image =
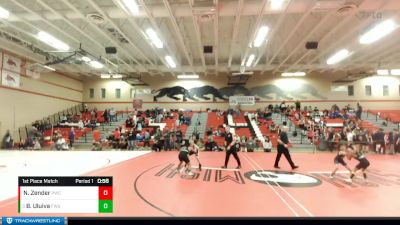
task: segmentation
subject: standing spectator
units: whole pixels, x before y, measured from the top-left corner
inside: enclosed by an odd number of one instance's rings
[[[357,120],[361,120],[362,111],[362,107],[359,103],[358,101],[356,111],[356,116]]]
[[[100,132],[96,127],[93,132],[93,145],[92,150],[96,150],[101,149],[101,134]]]
[[[160,129],[161,128],[157,128],[156,132],[154,136],[154,139],[153,150],[158,152],[161,151],[162,145],[161,141],[162,137],[162,135]]]
[[[283,113],[286,111],[287,107],[285,101],[282,101],[279,107],[282,114]]]
[[[295,104],[296,110],[296,111],[300,111],[301,107],[301,104],[299,100],[296,100]]]
[[[2,142],[2,145],[4,149],[9,149],[10,151],[13,147],[13,140],[9,130],[7,130]]]
[[[164,138],[164,150],[167,151],[167,150],[171,151],[172,150],[171,141],[170,143],[171,138],[171,134],[167,128],[165,128],[165,131],[163,136]]]
[[[400,142],[399,133],[397,129],[394,129],[393,136],[394,148],[394,152],[395,154],[400,152]]]
[[[110,117],[109,119],[109,113],[107,109],[105,111],[104,109],[103,116],[104,122],[107,123],[111,124],[110,119],[109,121]]]
[[[112,122],[116,122],[117,121],[116,116],[116,112],[114,108],[111,108],[109,112],[110,120]]]
[[[70,145],[69,143],[70,148],[73,148],[73,146],[75,139],[75,134],[74,127],[71,127],[69,134]]]
[[[330,127],[329,129],[328,127],[328,132],[326,136],[326,140],[328,145],[328,149],[332,152],[333,151],[335,142],[334,141],[334,133],[332,127]]]
[[[144,146],[142,147],[150,147],[150,141],[151,137],[149,131],[147,130],[145,130],[144,135]]]
[[[129,131],[128,140],[128,150],[134,150],[136,145],[136,135],[134,131],[133,130],[132,128],[130,132]]]
[[[353,144],[354,140],[354,136],[350,128],[347,128],[346,130],[347,144],[349,145]]]
[[[113,148],[115,149],[119,148],[119,143],[121,138],[121,134],[118,128],[116,128],[113,134],[114,138]]]

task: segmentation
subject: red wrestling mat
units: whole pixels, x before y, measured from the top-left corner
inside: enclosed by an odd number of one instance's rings
[[[204,169],[200,172],[194,169],[195,175],[190,177],[178,174],[174,171],[177,165],[178,152],[163,152],[144,155],[86,175],[114,177],[114,213],[106,215],[101,214],[67,214],[62,216],[209,216],[283,216],[287,217],[334,216],[400,216],[400,171],[399,156],[383,155],[369,155],[368,158],[371,163],[368,173],[368,183],[364,183],[359,173],[351,185],[342,180],[349,177],[347,172],[341,169],[334,179],[330,180],[329,175],[333,167],[334,153],[292,153],[293,161],[300,166],[293,174],[285,158],[281,159],[280,170],[273,170],[273,164],[276,153],[239,153],[242,164],[241,171],[217,169],[223,164],[225,153],[202,152],[200,156]],[[0,211],[3,216],[17,214],[17,198],[0,203]],[[236,167],[236,161],[232,156],[228,165],[232,168]],[[197,160],[191,157],[192,164],[197,167]],[[349,164],[353,168],[357,162],[353,159]]]

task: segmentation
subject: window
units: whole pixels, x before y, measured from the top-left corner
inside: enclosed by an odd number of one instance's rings
[[[367,96],[371,96],[372,94],[372,92],[371,85],[365,85],[365,95]]]
[[[389,90],[388,85],[383,85],[383,96],[389,96]]]
[[[90,91],[89,96],[90,98],[94,98],[94,89],[91,88]]]
[[[135,98],[135,89],[131,88],[130,91],[130,98]]]
[[[101,96],[103,99],[106,98],[106,90],[107,89],[103,88],[101,90]]]
[[[348,96],[354,96],[354,86],[352,85],[348,85]]]
[[[115,97],[117,98],[121,98],[121,90],[122,89],[118,88],[116,89],[115,90]]]

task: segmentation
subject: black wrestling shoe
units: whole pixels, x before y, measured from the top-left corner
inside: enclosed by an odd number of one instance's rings
[[[274,166],[274,168],[279,169],[281,168],[278,166]]]
[[[199,171],[203,170],[202,169],[202,165],[200,163],[199,165]]]
[[[236,169],[241,169],[241,166],[237,166]]]
[[[220,167],[223,169],[224,169],[228,168],[225,166]]]
[[[299,166],[294,166],[293,165],[292,170],[299,168]]]

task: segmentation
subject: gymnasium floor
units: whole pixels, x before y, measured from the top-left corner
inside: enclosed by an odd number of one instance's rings
[[[281,159],[280,170],[276,171],[272,168],[276,153],[240,153],[243,168],[239,171],[234,169],[222,170],[218,169],[223,163],[225,154],[221,152],[202,152],[200,156],[203,167],[202,172],[196,171],[194,176],[185,176],[174,173],[177,163],[177,152],[65,152],[0,152],[0,172],[2,200],[0,204],[0,215],[16,215],[17,205],[16,191],[17,175],[77,175],[114,176],[114,213],[100,216],[154,216],[161,217],[168,216],[271,216],[294,217],[339,216],[399,216],[400,202],[398,198],[400,194],[400,157],[396,155],[369,155],[370,165],[368,183],[364,183],[359,175],[351,185],[342,180],[348,177],[347,172],[342,169],[332,181],[328,178],[333,165],[334,153],[291,153],[295,163],[301,166],[293,175],[285,158]],[[63,216],[99,216],[98,214],[63,214]],[[236,167],[235,159],[231,157],[230,168]],[[352,168],[357,163],[353,159],[349,164]],[[193,165],[197,166],[196,159],[192,158]],[[62,153],[62,160],[56,155]]]

